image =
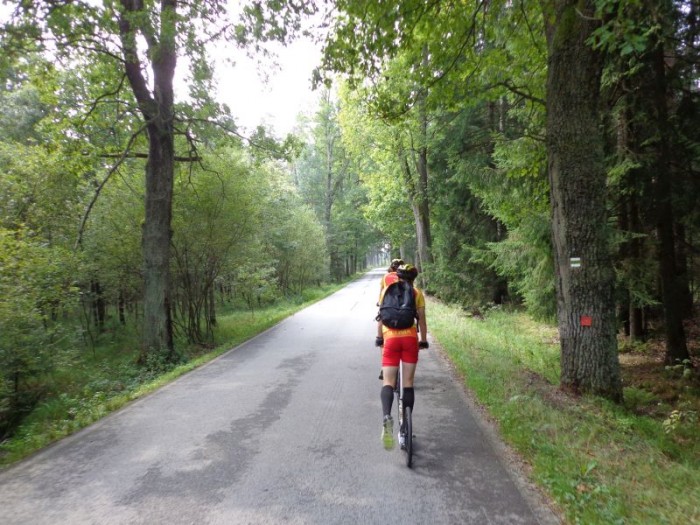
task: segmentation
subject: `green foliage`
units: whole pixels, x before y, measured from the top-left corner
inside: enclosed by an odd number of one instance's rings
[[[490,4],[487,11],[477,2],[457,11],[447,4],[393,3],[373,8],[350,1],[338,4],[345,16],[338,19],[326,47],[324,68],[347,73],[355,90],[341,92],[344,139],[358,162],[362,180],[368,191],[367,217],[398,247],[413,237],[411,207],[417,203],[415,189],[403,179],[402,173],[414,169],[420,148],[427,147],[430,177],[428,191],[430,201],[434,264],[425,267],[431,290],[445,298],[471,306],[491,303],[522,298],[529,309],[541,317],[552,318],[555,306],[549,226],[549,193],[543,137],[546,47],[543,35],[535,30],[543,25],[540,5]],[[418,127],[421,111],[427,113],[427,131],[423,137]]]
[[[689,439],[695,437],[694,429],[697,428],[698,418],[698,412],[694,410],[679,409],[681,410],[674,410],[670,413],[668,418],[664,420],[662,424],[664,432],[667,434],[680,434],[684,428]]]
[[[279,293],[276,280],[276,269],[272,266],[260,266],[249,264],[243,264],[238,267],[235,277],[235,281],[241,295],[251,312],[270,304],[276,299]]]
[[[48,247],[21,230],[13,231],[2,228],[0,234],[0,391],[0,436],[5,434],[44,396],[45,388],[41,378],[55,367],[54,347],[63,339],[75,335],[55,321],[59,314],[74,306],[77,296],[72,279],[76,272],[78,263],[71,253]]]
[[[190,343],[211,341],[212,334],[212,323],[210,317],[214,287],[222,272],[239,264],[238,255],[247,251],[245,247],[254,240],[257,227],[265,210],[259,205],[263,189],[253,180],[257,174],[246,160],[243,151],[228,149],[204,161],[205,169],[181,170],[176,182],[173,215],[173,261],[174,303],[177,309],[177,326],[183,330]]]
[[[367,203],[366,189],[358,181],[361,166],[360,158],[352,154],[353,146],[348,140],[342,126],[339,104],[332,100],[330,91],[326,91],[316,114],[306,127],[306,145],[294,167],[296,184],[305,203],[313,209],[324,229],[330,276],[336,280],[352,275],[360,268],[364,268],[364,258],[372,244],[377,244],[377,235],[363,215],[362,210]]]
[[[341,109],[339,115],[343,143],[356,164],[358,174],[366,195],[366,201],[360,206],[365,218],[381,232],[394,248],[401,247],[415,237],[415,231],[408,190],[400,175],[401,171],[397,150],[395,129],[389,123],[373,117],[370,109],[362,97],[363,91],[351,91],[346,84],[340,91]]]
[[[278,285],[284,293],[291,294],[299,293],[309,285],[324,282],[329,278],[329,259],[327,245],[323,226],[313,211],[303,203],[291,185],[282,178],[280,173],[271,168],[269,174],[270,185],[265,200],[266,213],[265,218],[265,233],[260,242],[264,245],[262,267],[272,262],[276,269]]]
[[[549,216],[533,216],[529,221],[521,223],[517,228],[510,230],[507,239],[499,243],[493,243],[488,246],[494,257],[492,264],[499,274],[507,277],[509,285],[521,296],[529,312],[538,319],[553,320],[556,315],[555,294],[553,277],[554,273],[553,261],[551,255],[551,237]]]
[[[3,140],[11,142],[28,143],[40,141],[40,137],[35,127],[45,116],[48,108],[41,101],[39,91],[32,85],[22,85],[17,89],[0,92],[0,107],[4,108],[0,116],[0,129],[3,133]]]
[[[142,195],[137,189],[143,185],[143,175],[140,166],[128,167],[104,189],[92,212],[83,237],[82,247],[85,259],[88,263],[82,284],[85,288],[91,279],[100,281],[105,299],[112,304],[116,303],[120,297],[130,305],[140,300],[141,276],[141,230],[143,219]]]
[[[592,35],[590,41],[594,47],[603,49],[608,52],[618,54],[632,66],[637,58],[647,50],[649,46],[663,29],[661,23],[641,20],[639,14],[643,9],[643,3],[636,1],[619,4],[609,0],[596,0],[596,7],[597,13],[605,22]],[[656,8],[660,11],[664,7],[660,6]]]
[[[70,246],[75,234],[74,218],[79,212],[79,191],[82,186],[82,182],[79,177],[81,171],[68,157],[67,152],[55,147],[50,149],[40,145],[26,146],[18,143],[0,142],[0,164],[2,168],[0,175],[0,224],[10,228],[27,228],[52,245]]]
[[[554,289],[554,266],[551,247],[551,226],[547,196],[547,184],[538,173],[538,167],[544,163],[543,152],[540,147],[538,158],[534,159],[526,155],[509,157],[501,163],[502,168],[498,170],[486,170],[475,178],[472,188],[483,200],[485,206],[508,230],[508,236],[499,242],[493,242],[488,245],[492,255],[491,264],[500,275],[507,277],[510,287],[522,297],[525,305],[532,314],[541,319],[553,319],[555,314]],[[518,168],[529,164],[530,171],[518,176]],[[498,187],[487,179],[501,179]],[[517,158],[523,159],[515,167],[511,163]]]
[[[700,100],[686,88],[697,82],[697,70],[689,64],[697,60],[697,49],[691,44],[697,37],[697,8],[685,1],[616,3],[601,1],[596,4],[604,22],[591,38],[591,43],[607,53],[603,86],[611,107],[606,119],[609,151],[608,171],[611,219],[618,224],[616,266],[620,310],[627,311],[664,312],[667,330],[683,331],[674,309],[688,316],[692,310],[693,299],[690,289],[697,275],[697,266],[693,267],[689,252],[696,249],[694,240],[697,236],[697,203],[700,192],[696,170],[700,137],[697,126],[689,123],[697,119]],[[660,248],[661,230],[675,222],[675,248]],[[670,278],[663,262],[665,256],[675,258],[677,267]],[[683,352],[680,344],[668,344],[668,351]],[[677,283],[672,299],[662,292],[674,288],[669,282]],[[678,334],[668,339],[680,338]]]

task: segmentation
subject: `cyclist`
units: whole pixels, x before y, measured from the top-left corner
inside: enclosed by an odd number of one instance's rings
[[[387,273],[383,275],[381,281],[380,286],[380,290],[382,290],[391,283],[395,281],[396,275],[397,270],[400,266],[405,264],[402,259],[393,259],[390,264],[387,270]]]
[[[383,274],[380,285],[380,298],[383,291],[388,285],[398,280],[397,271],[400,266],[405,264],[402,259],[397,258],[392,260],[386,274]],[[381,336],[381,321],[378,321],[378,336],[375,341],[375,345],[379,347],[383,346],[383,339]],[[379,380],[383,380],[383,370],[380,370],[378,378]],[[376,306],[380,306],[378,302]]]
[[[403,361],[403,397],[405,406],[413,408],[414,402],[414,392],[413,388],[414,376],[418,359],[419,348],[428,348],[427,333],[427,325],[425,311],[425,299],[422,291],[414,287],[416,310],[418,325],[418,331],[415,324],[409,328],[403,329],[392,329],[380,324],[378,331],[377,342],[383,342],[382,362],[383,384],[380,395],[383,413],[382,432],[381,436],[385,449],[390,450],[394,447],[393,428],[393,420],[391,413],[399,363]],[[412,264],[403,264],[397,270],[397,276],[412,283],[418,275],[418,271]]]

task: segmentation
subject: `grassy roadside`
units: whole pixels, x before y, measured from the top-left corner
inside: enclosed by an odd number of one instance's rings
[[[531,479],[550,494],[562,510],[568,523],[595,524],[679,524],[700,523],[700,435],[696,419],[669,426],[669,420],[641,414],[633,407],[640,395],[638,389],[625,388],[626,404],[620,407],[596,398],[571,398],[558,390],[559,351],[555,328],[536,323],[523,314],[492,311],[482,319],[468,317],[462,310],[431,301],[429,305],[430,329],[464,378],[465,383],[496,422],[503,437],[531,466]],[[697,385],[689,382],[683,387],[697,395]]]
[[[272,306],[251,312],[238,310],[219,315],[215,333],[216,347],[205,350],[193,347],[180,349],[188,357],[185,363],[173,368],[145,370],[135,365],[138,349],[138,338],[134,331],[121,331],[111,337],[107,333],[93,350],[67,351],[54,375],[52,390],[24,421],[12,437],[0,443],[0,468],[6,467],[55,442],[93,423],[130,402],[151,392],[211,360],[269,328],[302,309],[324,298],[345,286],[347,282],[305,290],[300,298],[281,301]]]

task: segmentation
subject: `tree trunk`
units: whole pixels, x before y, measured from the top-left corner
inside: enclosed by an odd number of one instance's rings
[[[427,155],[427,148],[423,147],[419,148],[417,155],[415,150],[406,150],[399,138],[398,145],[398,158],[402,171],[403,179],[406,185],[414,218],[417,242],[415,264],[419,271],[423,271],[425,264],[432,262],[431,255],[431,248],[432,242],[430,230],[429,205],[427,192],[428,184]],[[415,156],[414,164],[416,172],[414,175],[408,155]],[[401,257],[405,260],[403,252]]]
[[[416,229],[419,258],[417,262],[417,266],[421,272],[426,266],[432,262],[432,240],[430,223],[428,193],[427,148],[422,148],[419,154],[418,171],[418,191],[414,200],[414,215],[416,219]]]
[[[626,191],[621,191],[618,197],[618,229],[631,237],[620,244],[618,260],[629,265],[625,281],[632,282],[637,276],[634,272],[642,265],[643,251],[642,242],[639,236],[644,234],[642,227],[637,201],[640,190],[638,181],[642,178],[639,168],[628,171],[625,181]],[[628,285],[626,289],[620,290],[621,300],[619,306],[619,319],[623,324],[625,336],[631,341],[639,341],[644,337],[642,309],[634,300],[631,287]],[[631,118],[626,111],[621,113],[617,125],[617,151],[619,158],[624,159],[630,150],[634,150],[635,147],[631,140],[630,127]]]
[[[412,209],[415,222],[417,249],[416,267],[422,272],[424,269],[425,265],[430,259],[430,239],[429,220],[425,214],[426,210],[419,203],[414,201],[412,204]]]
[[[679,299],[681,314],[684,319],[688,319],[692,317],[694,303],[690,283],[687,245],[689,245],[686,238],[686,228],[682,223],[677,222],[675,228],[677,273],[679,284]]]
[[[420,99],[419,106],[420,143],[416,163],[416,171],[418,177],[414,199],[414,214],[416,218],[416,227],[419,257],[416,265],[420,271],[424,270],[426,265],[432,264],[432,241],[429,210],[428,175],[428,118],[424,100]]]
[[[118,298],[118,315],[119,321],[122,326],[126,325],[125,308],[125,303],[124,292],[120,288]]]
[[[208,287],[207,294],[207,306],[206,310],[207,312],[208,326],[213,327],[217,325],[216,308],[215,299],[215,287],[213,283]]]
[[[619,403],[623,398],[617,350],[614,292],[614,274],[610,252],[605,198],[606,186],[602,135],[598,109],[602,58],[586,43],[595,27],[594,1],[552,0],[544,2],[548,47],[547,103],[547,145],[556,282],[557,308],[561,346],[561,387],[577,392],[598,394]]]
[[[624,335],[629,337],[630,333],[631,293],[628,286],[618,290],[617,306],[618,316],[618,322],[623,328]],[[618,192],[616,205],[618,209],[618,216],[617,227],[620,232],[626,233],[630,231],[630,222],[628,212],[628,205],[626,192]],[[618,155],[624,155],[625,148],[627,147],[626,135],[623,131],[625,127],[625,120],[621,117],[617,123],[618,133],[617,131],[618,138],[617,147]],[[623,267],[631,258],[630,240],[620,242],[618,256],[618,261],[621,262]],[[624,275],[625,281],[629,280],[629,275]]]
[[[104,328],[106,313],[106,308],[101,286],[98,280],[91,281],[92,302],[93,316],[95,327],[101,332]]]
[[[644,257],[644,250],[642,238],[637,237],[637,234],[643,234],[642,222],[640,216],[637,194],[633,191],[630,196],[628,209],[630,230],[635,236],[630,240],[629,252],[635,266],[641,264]],[[629,331],[629,336],[631,341],[640,341],[646,337],[643,320],[643,310],[641,306],[630,300]]]
[[[171,222],[174,160],[172,128],[168,137],[168,125],[163,129],[152,124],[149,128],[149,158],[146,170],[146,210],[143,231],[142,247],[144,260],[144,315],[143,346],[144,351],[173,351],[173,340],[171,314],[170,283],[170,246],[172,234],[170,227]]]
[[[642,308],[629,304],[629,337],[630,341],[642,341],[645,339],[644,318],[644,312]]]
[[[146,167],[145,202],[145,217],[142,234],[142,245],[144,264],[144,318],[141,362],[145,362],[148,352],[162,352],[169,358],[174,357],[173,331],[171,315],[170,280],[170,257],[172,202],[174,170],[174,103],[173,80],[177,60],[176,49],[176,0],[160,0],[159,35],[154,35],[149,18],[144,11],[144,4],[139,0],[121,0],[123,12],[119,20],[120,36],[124,58],[125,72],[146,124],[149,144],[149,155]],[[138,34],[145,36],[148,47],[147,53],[153,73],[153,91],[151,91],[144,73],[146,66],[140,60],[137,39]]]
[[[677,364],[689,358],[683,322],[683,316],[680,293],[679,279],[677,272],[675,241],[671,160],[669,144],[669,132],[666,77],[663,46],[659,43],[652,55],[652,66],[654,77],[654,104],[652,112],[655,116],[659,134],[657,145],[654,186],[654,194],[656,201],[656,227],[658,239],[658,254],[666,337],[666,346],[665,363],[670,364]]]

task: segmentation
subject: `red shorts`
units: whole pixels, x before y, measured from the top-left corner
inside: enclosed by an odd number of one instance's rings
[[[419,349],[418,344],[418,340],[416,335],[401,337],[393,337],[385,339],[382,356],[382,366],[394,367],[398,367],[400,361],[408,363],[417,363]]]

